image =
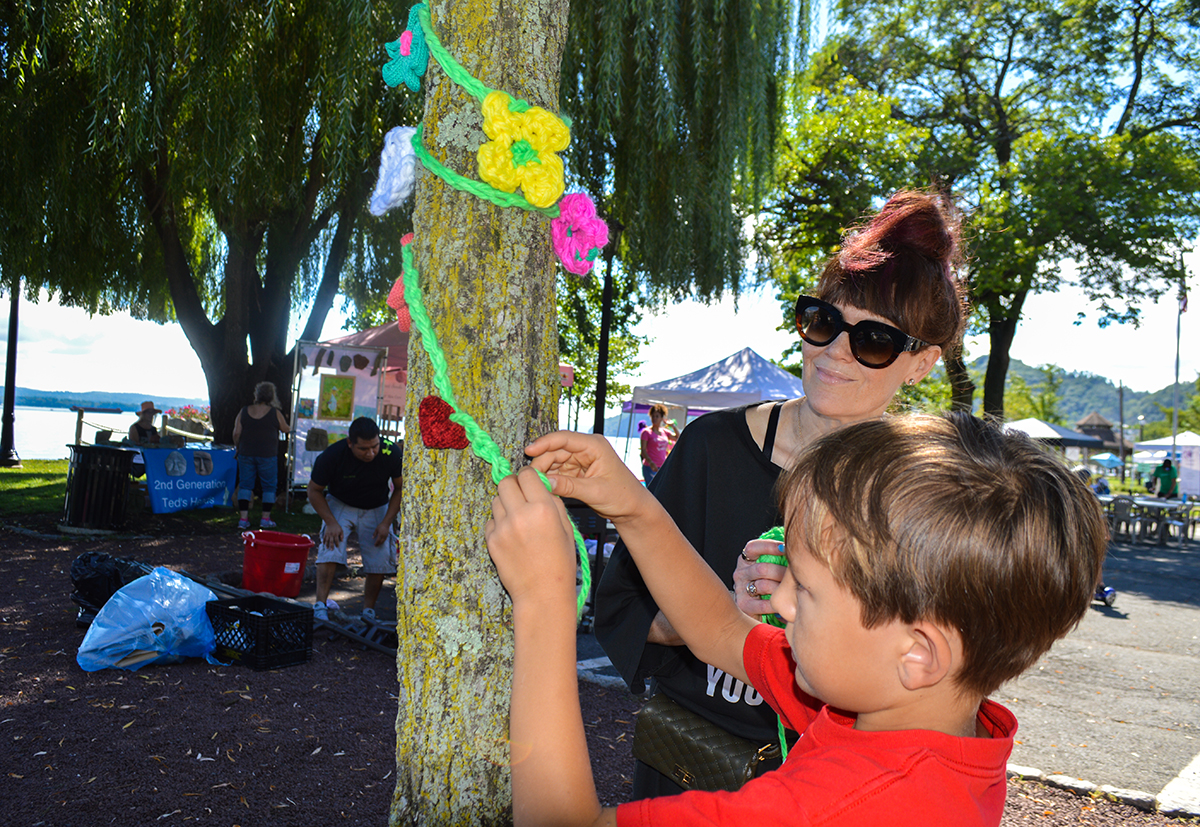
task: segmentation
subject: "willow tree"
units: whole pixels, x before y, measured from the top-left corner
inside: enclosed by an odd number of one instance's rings
[[[573,174],[596,197],[602,213],[622,225],[620,256],[623,269],[646,280],[652,291],[676,298],[691,293],[704,300],[740,290],[744,273],[744,220],[755,211],[770,182],[781,94],[793,49],[793,31],[807,32],[809,2],[785,0],[734,2],[714,0],[646,4],[632,0],[577,0],[571,3],[570,30],[562,65],[562,107],[575,121],[575,137],[567,153]],[[801,36],[797,51],[804,53],[805,39]]]
[[[0,84],[0,128],[7,149],[0,156],[0,250],[5,274],[23,275],[31,298],[46,287],[63,303],[102,313],[124,308],[137,317],[178,321],[205,370],[217,439],[229,442],[234,417],[257,381],[272,379],[281,390],[290,388],[292,363],[286,343],[296,306],[312,305],[300,336],[315,340],[345,276],[386,282],[386,265],[403,227],[364,234],[362,221],[385,129],[401,120],[405,99],[384,96],[384,83],[365,68],[378,61],[395,20],[385,7],[365,0],[235,4],[177,0],[68,0],[5,5]],[[151,358],[131,369],[170,369]]]
[[[509,760],[519,760],[519,748],[508,749],[507,726],[512,657],[509,604],[488,557],[482,533],[495,491],[493,469],[470,452],[435,446],[447,422],[424,415],[409,418],[397,587],[399,706],[397,722],[397,777],[391,824],[500,824],[511,822]],[[417,182],[413,217],[415,266],[405,277],[418,281],[445,368],[424,355],[434,342],[422,335],[423,350],[410,347],[408,392],[414,414],[426,397],[452,393],[460,411],[471,415],[515,467],[525,443],[556,426],[558,371],[554,304],[557,263],[550,242],[550,218],[539,212],[497,205],[449,186],[445,176],[455,174],[478,182],[477,154],[483,145],[500,146],[499,138],[485,136],[480,101],[431,60],[421,85],[426,89],[421,139],[430,156]],[[460,68],[484,88],[557,113],[560,56],[567,29],[567,0],[545,0],[513,5],[497,0],[436,0],[429,4],[430,27]],[[514,141],[508,167],[533,163],[520,149],[543,151],[525,141]]]

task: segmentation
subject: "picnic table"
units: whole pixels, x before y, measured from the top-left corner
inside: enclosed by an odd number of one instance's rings
[[[1130,538],[1135,542],[1152,534],[1156,536],[1158,544],[1166,544],[1171,526],[1178,528],[1180,544],[1190,539],[1194,524],[1200,523],[1200,505],[1193,505],[1189,508],[1187,499],[1110,494],[1097,496],[1105,508],[1114,535],[1127,524],[1130,530]],[[1118,513],[1113,504],[1119,499],[1129,500],[1132,507],[1130,514]]]

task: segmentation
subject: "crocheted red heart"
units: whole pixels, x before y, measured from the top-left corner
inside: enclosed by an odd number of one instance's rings
[[[419,405],[419,426],[423,443],[428,448],[466,449],[469,445],[464,427],[448,419],[454,410],[448,403],[436,396],[431,395],[424,398]]]

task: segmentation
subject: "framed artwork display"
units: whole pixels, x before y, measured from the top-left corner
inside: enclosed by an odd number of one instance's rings
[[[352,418],[355,407],[355,389],[356,377],[352,376],[324,374],[320,378],[320,389],[316,414],[316,419],[346,420]]]

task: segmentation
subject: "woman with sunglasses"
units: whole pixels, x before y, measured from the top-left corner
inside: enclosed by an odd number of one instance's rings
[[[812,442],[845,425],[883,416],[902,385],[921,382],[945,351],[959,344],[965,320],[964,290],[958,274],[959,241],[956,211],[944,196],[904,190],[893,195],[876,215],[845,235],[840,251],[828,260],[813,296],[801,296],[796,303],[796,324],[802,340],[804,398],[724,410],[705,415],[686,427],[650,488],[705,560],[728,584],[744,612],[761,616],[783,569],[739,557],[745,548],[756,557],[769,543],[747,548],[747,543],[781,522],[772,493],[778,475]],[[626,549],[618,542],[597,589],[595,635],[633,692],[644,693],[646,681],[681,707],[732,734],[762,746],[778,741],[777,721],[755,690],[693,657],[653,601]],[[635,770],[632,799],[680,793],[687,788],[639,760]],[[760,773],[781,763],[777,759],[760,765]]]

